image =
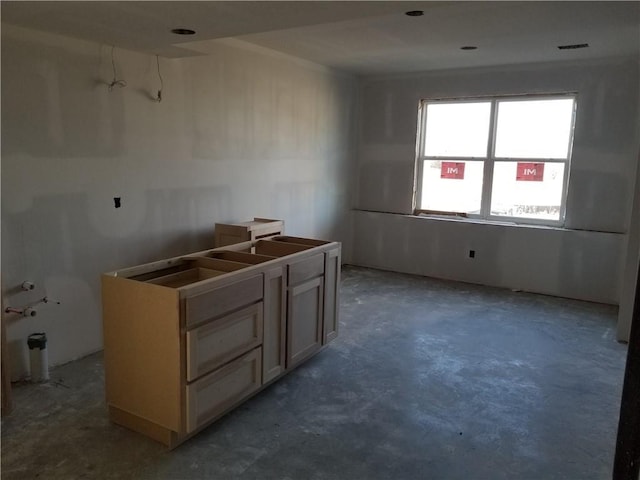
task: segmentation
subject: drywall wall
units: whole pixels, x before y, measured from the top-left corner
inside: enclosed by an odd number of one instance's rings
[[[354,260],[357,264],[615,304],[620,301],[620,285],[631,216],[638,158],[638,60],[625,58],[586,62],[518,66],[365,78],[360,83],[360,130],[359,134],[357,211],[354,215]],[[574,145],[568,192],[565,229],[538,229],[501,224],[490,225],[459,221],[409,217],[412,211],[418,103],[420,99],[552,92],[578,92],[578,98]],[[476,250],[476,259],[468,259],[468,249]]]
[[[353,214],[357,245],[355,255],[356,263],[383,269],[542,293],[552,295],[610,303],[616,303],[618,282],[606,283],[603,278],[617,278],[624,248],[622,235],[598,232],[520,227],[449,220],[428,219],[414,216],[359,211]],[[469,258],[469,250],[475,251],[475,258]],[[367,237],[369,241],[358,241]]]
[[[638,164],[636,184],[635,199],[632,212],[628,237],[625,266],[624,265],[617,330],[617,340],[629,342],[636,292],[636,286],[640,264],[640,150],[638,153]]]
[[[38,315],[32,318],[7,317],[14,379],[27,373],[26,335],[40,331],[47,332],[51,364],[61,363],[102,348],[100,278],[101,272],[212,247],[214,222],[245,221],[255,216],[284,219],[287,233],[343,241],[349,258],[351,187],[356,82],[352,77],[276,55],[266,55],[225,45],[213,48],[210,55],[177,60],[159,59],[164,88],[161,104],[153,100],[160,85],[155,57],[114,49],[118,78],[127,81],[127,87],[107,89],[113,78],[110,47],[2,25],[2,277],[4,298],[10,306],[21,306],[47,295],[62,303],[37,305]],[[18,286],[26,279],[37,284],[33,292],[20,292]]]

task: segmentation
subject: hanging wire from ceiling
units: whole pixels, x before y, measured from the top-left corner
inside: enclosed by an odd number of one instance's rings
[[[156,101],[161,103],[162,99],[163,81],[160,70],[159,55],[156,55],[157,71],[158,77],[160,81],[160,88],[157,92]]]
[[[111,83],[108,85],[109,91],[112,91],[115,86],[117,86],[121,88],[126,86],[127,84],[125,80],[118,80],[117,78],[117,74],[115,62],[114,53],[115,46],[112,46],[111,51],[111,59],[113,75],[113,79]]]

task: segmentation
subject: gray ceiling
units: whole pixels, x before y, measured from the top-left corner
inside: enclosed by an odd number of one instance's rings
[[[2,22],[168,57],[181,57],[206,54],[213,43],[221,41],[246,42],[321,64],[358,74],[381,74],[439,69],[635,55],[640,57],[640,2],[580,1],[558,2],[422,2],[390,1],[229,1],[225,2],[185,1],[64,2],[60,1],[1,1]],[[177,37],[169,31],[177,26],[197,30],[196,36]],[[576,50],[558,50],[557,45],[589,43],[589,48]],[[404,15],[407,10],[424,10],[424,16],[412,17]],[[476,51],[459,50],[464,45],[478,46]]]

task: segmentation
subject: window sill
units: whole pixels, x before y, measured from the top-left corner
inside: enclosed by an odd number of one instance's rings
[[[493,219],[487,220],[478,218],[449,215],[425,214],[411,214],[355,208],[354,211],[368,213],[374,213],[397,216],[401,216],[410,219],[440,222],[448,222],[489,226],[508,227],[570,232],[584,232],[608,234],[621,235],[625,235],[627,232],[603,230],[573,228],[569,228],[559,225],[555,226],[542,224],[538,224],[520,223],[512,221],[502,221]]]
[[[412,218],[448,222],[455,222],[491,226],[509,227],[556,231],[569,232],[583,232],[607,234],[620,235],[625,235],[625,232],[604,230],[570,228],[560,225],[534,224],[530,223],[520,223],[513,221],[502,221],[494,219],[488,219],[488,220],[476,218],[451,216],[445,215],[405,214],[404,216]]]
[[[559,224],[555,225],[540,223],[519,222],[512,220],[484,219],[453,214],[454,215],[444,214],[433,214],[417,213],[417,214],[406,215],[410,217],[447,221],[487,225],[533,228],[538,229],[561,230],[570,230]]]

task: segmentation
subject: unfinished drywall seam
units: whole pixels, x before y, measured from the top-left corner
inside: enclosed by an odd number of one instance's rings
[[[219,44],[211,55],[162,61],[163,102],[155,102],[158,62],[153,56],[117,49],[115,58],[118,78],[126,78],[127,88],[106,88],[114,78],[108,46],[2,25],[2,266],[3,294],[12,305],[12,288],[29,278],[62,303],[57,307],[44,306],[36,317],[10,321],[8,335],[15,380],[29,373],[26,338],[32,332],[46,331],[51,365],[60,364],[102,348],[100,273],[212,247],[214,223],[243,221],[253,217],[284,218],[287,234],[350,242],[350,204],[355,78],[304,65],[289,59]]]

